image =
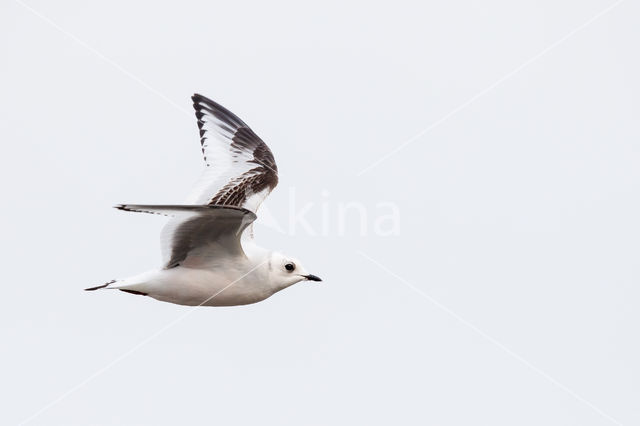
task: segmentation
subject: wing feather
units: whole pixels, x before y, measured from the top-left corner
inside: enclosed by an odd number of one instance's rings
[[[256,218],[255,211],[278,183],[277,167],[271,150],[240,118],[219,104],[199,94],[194,94],[192,98],[198,125],[203,156],[207,167],[188,198],[186,205],[119,205],[115,207],[123,210],[164,215],[172,217],[161,231],[161,245],[165,269],[180,265],[190,267],[203,267],[230,256],[245,256],[241,242],[242,236]],[[246,234],[252,239],[253,233],[251,228]]]
[[[191,204],[208,204],[243,207],[255,212],[263,201],[278,183],[277,167],[271,150],[240,118],[222,106],[199,94],[195,94],[192,98],[198,122],[202,151],[207,168],[187,201]]]
[[[170,216],[171,220],[164,227],[161,234],[161,244],[164,264],[167,269],[180,265],[188,267],[203,267],[215,261],[218,262],[224,259],[242,257],[246,256],[242,248],[241,236],[245,229],[256,219],[256,215],[247,209],[230,206],[208,205],[119,205],[115,208],[127,211],[149,213]]]

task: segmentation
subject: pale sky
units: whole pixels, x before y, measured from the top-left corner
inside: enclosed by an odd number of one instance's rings
[[[640,423],[639,273],[640,81],[638,2],[626,1],[441,1],[422,3],[323,2],[312,5],[281,2],[106,2],[7,0],[0,7],[0,138],[4,148],[0,168],[4,203],[2,228],[3,290],[0,306],[2,424],[58,425],[389,425],[631,425]],[[272,148],[280,173],[280,184],[268,199],[256,241],[301,259],[323,283],[300,283],[257,305],[231,308],[188,308],[117,292],[84,293],[81,289],[160,266],[160,217],[124,213],[111,208],[116,203],[181,203],[203,168],[190,97],[196,91],[235,111]],[[397,213],[397,231],[382,235],[376,220]]]

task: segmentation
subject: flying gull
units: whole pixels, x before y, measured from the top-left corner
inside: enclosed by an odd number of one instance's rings
[[[278,183],[277,167],[271,150],[247,125],[229,110],[201,95],[195,94],[192,98],[198,125],[206,168],[185,205],[143,205],[125,204],[116,206],[119,210],[157,214],[171,217],[161,232],[161,246],[164,265],[162,269],[149,271],[128,278],[116,280],[85,290],[115,289],[134,294],[148,296],[161,301],[184,305],[225,306],[242,305],[258,302],[300,281],[322,281],[316,276],[308,273],[298,260],[258,246],[254,243],[253,226],[259,206]]]

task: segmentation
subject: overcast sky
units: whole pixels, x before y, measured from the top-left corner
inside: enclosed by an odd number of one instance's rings
[[[638,55],[640,5],[632,1],[452,1],[367,3],[199,2],[106,2],[7,0],[0,5],[0,137],[3,149],[0,165],[3,198],[0,387],[2,424],[63,425],[257,425],[474,425],[631,425],[640,423],[639,306],[640,63]],[[235,111],[272,148],[280,173],[280,184],[268,199],[256,233],[258,243],[301,259],[308,270],[324,279],[323,283],[300,283],[259,304],[232,308],[188,308],[118,292],[83,293],[82,289],[160,266],[158,235],[164,221],[161,217],[123,213],[111,208],[116,203],[181,203],[204,167],[189,96],[196,91]]]

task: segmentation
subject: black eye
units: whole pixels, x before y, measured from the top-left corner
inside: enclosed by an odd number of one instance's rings
[[[285,264],[285,269],[290,272],[294,270],[295,269],[295,265],[292,263],[289,263]]]

